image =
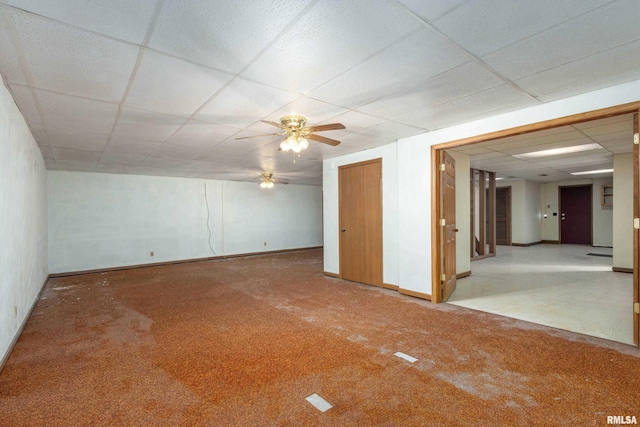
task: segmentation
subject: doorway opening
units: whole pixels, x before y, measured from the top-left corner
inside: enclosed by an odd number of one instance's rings
[[[435,168],[434,161],[442,150],[457,150],[461,152],[478,153],[485,154],[483,160],[471,166],[490,170],[490,159],[504,155],[514,158],[516,154],[528,153],[559,147],[563,139],[559,134],[566,132],[573,132],[579,134],[578,138],[595,140],[607,149],[589,156],[581,155],[572,161],[577,172],[599,162],[599,157],[608,157],[607,161],[612,162],[613,154],[627,153],[633,164],[634,174],[626,179],[631,187],[634,200],[632,208],[634,217],[638,219],[638,189],[640,185],[638,178],[638,146],[633,144],[633,134],[638,132],[638,119],[636,113],[640,103],[634,103],[536,124],[438,145],[432,147],[432,168]],[[511,199],[513,210],[527,210],[533,202],[538,208],[538,226],[547,234],[560,219],[559,193],[554,201],[541,207],[540,185],[535,184],[536,179],[543,182],[556,181],[561,183],[554,190],[559,192],[559,187],[572,185],[563,182],[575,178],[566,174],[564,178],[558,178],[553,175],[559,168],[561,163],[571,156],[567,155],[559,158],[545,160],[549,165],[541,168],[539,161],[529,161],[531,165],[524,165],[516,159],[502,158],[496,162],[498,175],[515,182],[521,172],[529,177],[521,178],[519,184],[531,187],[534,191],[530,191],[526,197],[516,200],[519,196],[513,193],[514,184],[508,183],[512,188]],[[639,340],[638,331],[638,307],[638,231],[634,229],[632,242],[634,254],[633,264],[629,271],[634,273],[632,280],[630,275],[625,276],[630,283],[628,297],[625,302],[627,317],[633,325],[632,340],[637,346]],[[559,226],[555,228],[557,235],[551,239],[543,239],[538,231],[537,239],[530,227],[516,226],[514,221],[511,245],[519,243],[527,249],[531,245],[543,243],[560,243],[562,239]],[[618,139],[624,137],[626,142],[607,141],[609,131],[605,127],[614,122],[626,120],[627,127],[632,127],[633,132],[624,130],[625,136],[617,135]],[[433,263],[434,272],[432,284],[434,297],[440,297],[437,264]],[[584,254],[585,257],[611,260],[606,251],[592,250],[593,254]],[[437,212],[440,189],[437,184],[432,198],[433,212]],[[434,248],[438,248],[437,243],[441,237],[439,228],[433,226]],[[519,249],[512,246],[498,251],[497,260],[508,252]],[[583,209],[600,201],[600,195],[593,194],[594,199],[591,204],[582,204]],[[601,134],[597,135],[585,129],[594,126],[600,127]],[[616,230],[613,234],[631,234],[630,226],[624,230]],[[607,289],[599,291],[601,301],[607,298]],[[528,236],[528,240],[518,242],[518,235]],[[612,189],[615,194],[615,187],[609,184],[601,187]],[[589,236],[588,246],[594,244],[593,236]],[[522,266],[522,274],[527,274],[526,267]],[[611,275],[611,265],[605,268]],[[575,141],[570,145],[579,145],[580,141]],[[546,245],[540,245],[535,249],[543,249]],[[436,254],[433,259],[439,259],[440,254]],[[602,124],[591,121],[603,120]],[[565,245],[566,250],[572,245]],[[497,152],[503,154],[493,155]],[[475,146],[465,147],[471,144]],[[550,184],[546,187],[554,187]]]

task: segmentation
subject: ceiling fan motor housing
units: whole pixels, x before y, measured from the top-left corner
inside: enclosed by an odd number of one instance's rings
[[[297,130],[305,126],[306,122],[306,118],[302,116],[298,115],[289,115],[281,118],[281,124],[284,129]]]

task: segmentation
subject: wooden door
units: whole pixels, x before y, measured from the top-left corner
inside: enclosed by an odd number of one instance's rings
[[[560,187],[560,243],[565,244],[587,244],[591,245],[592,241],[592,185],[584,186]]]
[[[496,206],[495,210],[496,214],[496,244],[501,245],[511,245],[511,187],[500,187],[496,189]]]
[[[640,281],[639,277],[640,271],[640,232],[636,226],[640,224],[634,224],[633,234],[634,238],[633,252],[633,335],[635,344],[640,346]],[[633,182],[634,222],[640,222],[640,207],[640,152],[638,143],[634,143],[633,150]],[[633,117],[634,127],[634,140],[640,139],[640,118],[638,112]]]
[[[340,237],[340,278],[377,286],[383,285],[382,218],[382,162],[380,158],[375,160],[339,167],[339,215]]]
[[[441,212],[440,218],[441,222],[440,226],[442,230],[441,237],[442,252],[443,256],[441,270],[442,277],[441,278],[442,300],[446,301],[454,291],[456,287],[456,233],[455,202],[455,161],[446,151],[441,151],[440,165],[440,176]]]

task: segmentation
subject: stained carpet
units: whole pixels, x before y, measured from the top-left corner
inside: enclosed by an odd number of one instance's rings
[[[366,426],[607,425],[607,416],[626,415],[640,417],[640,353],[636,348],[444,304],[436,305],[390,291],[323,276],[321,252],[320,250],[135,269],[51,279],[0,376],[0,426],[136,425],[277,426]],[[333,406],[323,413],[305,399],[315,393]],[[398,352],[417,359],[415,363],[394,354]]]

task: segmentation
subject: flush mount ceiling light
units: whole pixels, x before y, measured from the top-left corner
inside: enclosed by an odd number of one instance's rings
[[[345,129],[344,125],[340,123],[336,123],[305,127],[307,122],[305,117],[298,115],[289,115],[281,118],[279,123],[271,121],[261,120],[263,122],[281,128],[282,132],[271,134],[264,134],[238,138],[236,140],[246,139],[255,137],[270,136],[287,136],[280,144],[279,150],[287,152],[299,153],[309,147],[309,140],[312,140],[333,146],[337,146],[341,142],[336,140],[317,135],[312,132]]]
[[[598,174],[611,173],[615,170],[613,169],[602,169],[600,170],[584,171],[571,173],[571,175],[583,175]]]
[[[520,159],[526,159],[543,157],[574,153],[593,150],[602,149],[603,147],[596,143],[587,144],[551,149],[533,152],[514,155],[512,156]]]

